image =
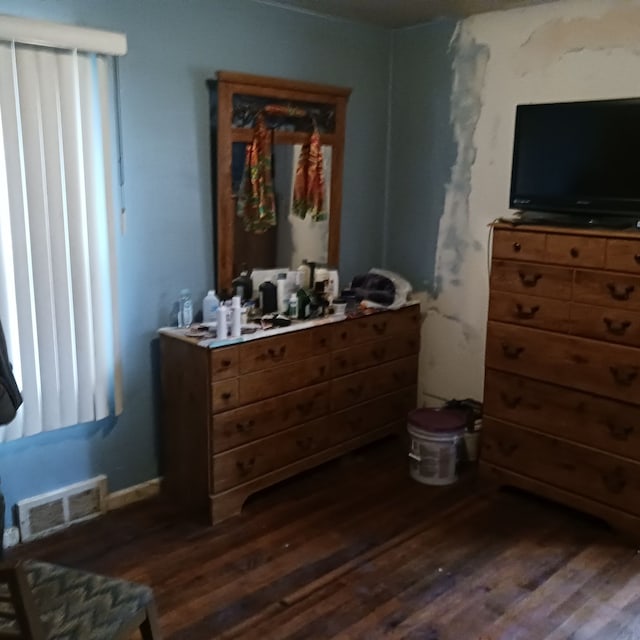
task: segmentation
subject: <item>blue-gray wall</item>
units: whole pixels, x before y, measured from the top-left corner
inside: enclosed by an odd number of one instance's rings
[[[389,181],[385,244],[385,264],[390,269],[404,275],[412,282],[414,290],[435,292],[434,267],[440,217],[444,209],[445,191],[456,156],[456,147],[449,115],[451,98],[453,53],[448,46],[457,25],[454,21],[440,20],[427,24],[393,32],[392,55],[391,111],[389,139]]]
[[[126,235],[119,237],[119,282],[126,410],[117,420],[72,427],[0,445],[0,475],[8,506],[21,499],[105,472],[112,492],[158,476],[159,468],[157,400],[154,387],[158,367],[152,365],[155,330],[168,322],[170,309],[179,289],[188,286],[198,300],[214,282],[206,79],[220,69],[291,78],[353,87],[348,110],[340,267],[345,279],[382,261],[384,223],[386,142],[391,32],[383,29],[324,19],[241,0],[0,0],[1,13],[70,23],[126,32],[130,50],[120,63],[123,145],[125,158],[127,221]]]

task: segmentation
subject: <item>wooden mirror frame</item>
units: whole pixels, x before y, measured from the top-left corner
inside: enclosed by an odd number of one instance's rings
[[[232,189],[232,147],[235,142],[251,143],[253,129],[233,127],[233,98],[235,94],[262,97],[294,103],[311,103],[332,106],[335,114],[335,128],[333,133],[320,133],[320,143],[332,147],[328,251],[328,264],[338,267],[340,230],[346,113],[346,106],[351,90],[347,88],[225,71],[217,71],[216,76],[217,108],[217,127],[215,156],[217,165],[215,190],[217,222],[214,226],[216,250],[216,277],[218,290],[231,289],[233,278],[239,274],[233,273],[234,255],[234,235],[236,210]],[[308,141],[309,133],[273,130],[273,144],[302,144]],[[283,265],[268,265],[274,267]]]

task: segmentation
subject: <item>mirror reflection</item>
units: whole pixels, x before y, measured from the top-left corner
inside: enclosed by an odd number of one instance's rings
[[[276,218],[276,225],[261,234],[246,230],[238,208],[238,197],[246,162],[246,143],[235,142],[232,148],[232,184],[236,215],[234,257],[234,272],[239,272],[244,264],[249,268],[271,268],[275,266],[295,269],[305,259],[319,263],[328,263],[329,221],[329,204],[331,200],[331,174],[332,146],[322,145],[323,202],[325,214],[316,219],[310,214],[300,217],[294,207],[296,175],[300,162],[300,155],[303,150],[301,144],[277,144],[272,146],[272,171]]]

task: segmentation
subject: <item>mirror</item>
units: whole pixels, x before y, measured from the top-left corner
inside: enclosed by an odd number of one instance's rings
[[[338,267],[342,175],[346,106],[350,90],[336,87],[220,71],[214,81],[209,81],[213,180],[217,287],[221,291],[231,288],[231,280],[238,275],[243,265],[253,268],[297,267],[305,259]],[[246,163],[246,148],[256,140],[258,118],[262,118],[266,128],[265,137],[271,163],[270,180],[272,184],[275,226],[246,231],[246,219],[237,214],[245,211],[239,204],[239,193]],[[323,189],[317,188],[314,193],[322,193],[321,201],[324,220],[314,220],[312,215],[296,216],[292,202],[297,172],[300,168],[300,155],[304,145],[308,148],[312,133],[318,134],[322,164]]]

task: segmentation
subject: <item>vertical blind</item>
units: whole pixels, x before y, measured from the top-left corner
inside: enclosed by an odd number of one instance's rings
[[[4,42],[0,44],[0,233],[0,315],[5,331],[15,375],[25,400],[15,421],[0,429],[0,440],[12,439],[70,425],[97,420],[122,410],[121,372],[117,316],[116,265],[111,139],[110,58],[97,54]]]

